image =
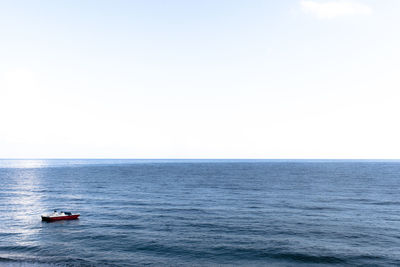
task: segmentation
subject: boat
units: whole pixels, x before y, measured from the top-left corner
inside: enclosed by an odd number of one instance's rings
[[[75,214],[74,214],[70,212],[65,212],[61,211],[59,212],[56,210],[54,210],[53,213],[46,215],[41,215],[42,219],[42,221],[53,222],[51,221],[68,220],[72,220],[79,219],[77,218],[81,215],[79,213]]]

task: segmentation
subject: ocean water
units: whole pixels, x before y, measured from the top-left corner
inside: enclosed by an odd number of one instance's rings
[[[0,160],[0,266],[297,266],[400,266],[400,161],[242,160]],[[41,221],[40,215],[56,209],[82,213],[80,220],[49,223]]]

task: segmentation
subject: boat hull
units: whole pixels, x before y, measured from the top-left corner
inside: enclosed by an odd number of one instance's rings
[[[68,220],[72,220],[79,219],[77,218],[81,215],[77,214],[74,214],[76,215],[62,216],[56,216],[52,217],[48,216],[42,216],[42,221],[52,222],[53,221]]]

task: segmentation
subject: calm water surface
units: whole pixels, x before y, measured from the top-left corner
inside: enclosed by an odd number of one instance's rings
[[[0,266],[210,266],[272,266],[315,265],[400,266],[400,161],[303,161],[157,160],[0,160]],[[41,222],[40,214],[50,212],[53,208],[81,213],[81,220],[50,223]]]

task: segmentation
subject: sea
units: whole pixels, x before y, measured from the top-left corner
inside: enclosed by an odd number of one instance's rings
[[[400,266],[400,161],[390,160],[114,160],[109,159],[39,160],[4,160],[0,161],[0,266]],[[53,222],[41,222],[41,214],[51,213],[54,209],[82,214],[79,220]]]

